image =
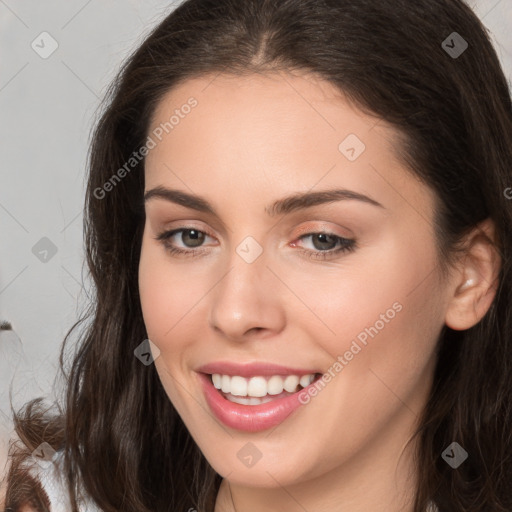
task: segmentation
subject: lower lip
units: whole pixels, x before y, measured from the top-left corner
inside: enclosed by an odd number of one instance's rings
[[[250,432],[260,431],[277,426],[285,420],[290,414],[303,405],[299,400],[299,394],[305,391],[309,386],[291,395],[284,397],[259,405],[246,405],[234,403],[226,399],[214,386],[209,375],[202,373],[198,373],[200,378],[208,405],[216,417],[227,426],[234,429]],[[311,386],[316,382],[314,381],[309,385]]]

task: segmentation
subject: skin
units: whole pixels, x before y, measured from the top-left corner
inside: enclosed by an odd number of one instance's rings
[[[145,192],[160,185],[203,196],[215,207],[218,217],[156,198],[148,200],[139,271],[140,298],[148,336],[161,351],[155,363],[163,387],[209,463],[223,478],[214,512],[235,511],[411,511],[416,478],[412,457],[414,443],[406,447],[431,388],[435,345],[443,325],[465,330],[478,322],[491,304],[499,261],[483,233],[493,238],[493,224],[486,223],[468,237],[468,253],[444,280],[440,273],[433,232],[434,193],[406,169],[397,157],[398,135],[386,122],[359,112],[332,85],[311,75],[284,73],[242,76],[212,75],[189,80],[169,92],[155,110],[149,133],[193,96],[199,104],[146,156]],[[326,372],[365,327],[373,326],[396,301],[403,307],[320,392],[275,428],[251,434],[223,426],[210,412],[194,369],[218,359],[239,362],[265,361]],[[357,200],[341,200],[272,218],[265,211],[265,206],[292,193],[342,188],[364,193],[383,205],[383,209]],[[187,227],[207,232],[198,257],[171,255],[157,238],[162,231]],[[299,237],[323,230],[357,242],[354,252],[337,253],[325,260],[307,258],[306,252],[330,251],[339,246],[332,238],[322,244],[313,236]],[[337,148],[348,134],[356,134],[367,148],[355,161],[349,161]],[[249,264],[235,250],[248,235],[256,239],[264,252]],[[261,459],[251,468],[241,463],[236,453],[250,441],[261,451]],[[188,231],[176,234],[168,243],[185,250],[195,249]]]

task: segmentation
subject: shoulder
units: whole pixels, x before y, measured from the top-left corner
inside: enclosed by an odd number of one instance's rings
[[[5,475],[0,481],[0,511],[4,511],[5,509],[6,503],[7,481],[7,475],[9,470],[10,460],[8,460],[4,469],[5,470],[4,475]]]
[[[58,512],[71,509],[70,505],[69,496],[66,490],[66,486],[64,476],[62,469],[62,452],[56,452],[54,458],[50,461],[43,458],[40,460],[33,456],[29,457],[24,461],[23,466],[29,471],[30,475],[38,481],[45,492],[48,498],[52,512]]]
[[[50,510],[53,512],[67,512],[71,509],[69,493],[67,489],[67,483],[63,469],[63,451],[57,451],[51,461],[47,460],[39,460],[35,457],[28,457],[24,463],[29,472],[40,484],[47,496],[50,504]],[[101,512],[90,499],[86,499],[81,503],[80,512]]]

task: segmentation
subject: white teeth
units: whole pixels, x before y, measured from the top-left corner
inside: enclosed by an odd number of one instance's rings
[[[280,376],[276,375],[271,377],[270,377],[268,381],[267,382],[267,393],[270,395],[276,395],[282,392],[283,390],[283,380]]]
[[[305,375],[301,377],[299,382],[302,387],[304,388],[308,386],[314,379],[314,375]]]
[[[212,380],[214,385],[216,389],[221,389],[222,385],[222,376],[218,374],[213,374],[212,376]]]
[[[230,377],[226,375],[222,375],[221,388],[224,393],[230,392]]]
[[[298,376],[294,375],[290,375],[285,378],[283,385],[284,390],[288,391],[289,392],[294,392],[297,387],[297,386],[301,381]],[[314,377],[314,375],[311,375],[312,380]],[[308,377],[310,376],[305,376]]]
[[[247,396],[248,384],[247,380],[239,376],[231,377],[230,388],[230,394],[238,396]],[[256,396],[255,394],[251,396]]]
[[[247,391],[245,395],[255,397],[264,397],[267,393],[267,380],[263,377],[252,377],[248,382]]]
[[[235,396],[260,398],[269,395],[277,395],[285,391],[291,393],[295,392],[299,384],[303,388],[309,385],[315,379],[315,374],[304,375],[300,377],[296,375],[289,375],[285,376],[275,375],[270,377],[256,376],[249,379],[239,376],[231,376],[227,375],[213,374],[212,379],[215,388],[220,390],[224,393],[229,393]]]
[[[268,397],[257,398],[253,397],[240,397],[231,395],[227,395],[227,399],[232,402],[244,405],[259,405],[263,403],[266,403],[273,400],[272,398]]]

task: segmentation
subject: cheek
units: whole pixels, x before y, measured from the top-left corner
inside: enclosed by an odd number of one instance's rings
[[[320,338],[324,347],[333,358],[346,356],[347,368],[343,370],[355,379],[368,375],[368,369],[381,369],[391,382],[398,384],[400,379],[412,378],[412,372],[424,368],[428,363],[443,324],[441,290],[437,283],[435,270],[436,256],[425,242],[411,243],[405,236],[403,241],[391,243],[384,251],[381,245],[379,252],[368,251],[364,261],[358,260],[358,269],[348,268],[338,271],[338,275],[326,276],[316,282],[304,283],[301,291],[311,304],[315,305],[315,312],[322,321],[314,318],[309,322],[313,340],[313,323],[319,332],[325,333]]]
[[[139,289],[142,312],[149,338],[157,344],[162,351],[162,341],[171,335],[174,326],[184,305],[184,301],[179,298],[184,295],[175,272],[172,276],[168,270],[168,265],[165,264],[165,259],[162,255],[162,249],[155,247],[151,243],[143,240],[139,269]]]
[[[159,348],[163,352],[167,352],[183,350],[182,344],[186,344],[188,339],[194,339],[193,335],[188,337],[184,329],[188,329],[191,325],[190,320],[194,315],[202,315],[201,318],[206,318],[206,313],[204,309],[206,301],[201,301],[212,284],[205,280],[205,275],[194,275],[190,270],[190,266],[185,273],[179,267],[171,263],[163,248],[159,247],[155,244],[143,240],[139,269],[139,290],[142,313],[148,336]]]
[[[175,377],[182,374],[182,356],[186,351],[189,337],[183,334],[183,327],[187,325],[187,315],[197,300],[189,281],[181,272],[172,271],[164,251],[152,243],[143,240],[139,269],[139,286],[140,300],[144,323],[147,331],[148,337],[160,349],[160,356],[155,360],[154,364],[163,388],[176,409],[183,412],[187,407],[187,403],[180,391],[182,385],[176,382]]]

